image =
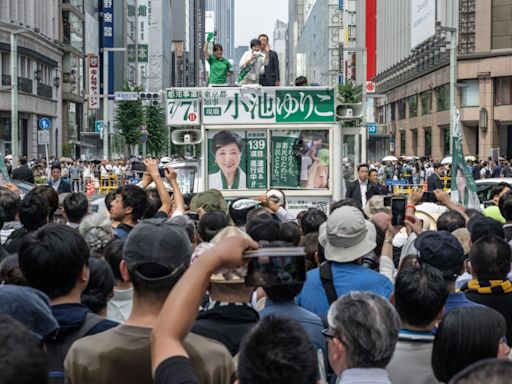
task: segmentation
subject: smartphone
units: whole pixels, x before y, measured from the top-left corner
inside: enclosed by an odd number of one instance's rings
[[[305,282],[306,276],[305,255],[304,248],[296,247],[287,247],[285,248],[262,248],[256,251],[249,251],[244,254],[244,258],[250,258],[245,282],[247,286],[260,287],[268,287],[301,283]]]
[[[199,220],[199,216],[197,212],[188,212],[186,213],[188,217],[192,220]]]
[[[490,207],[494,205],[495,204],[491,201],[484,201],[483,204],[484,209]]]
[[[133,161],[131,165],[132,170],[134,171],[141,172],[145,172],[146,170],[146,165],[141,161]]]
[[[404,197],[392,197],[391,201],[391,205],[392,217],[391,222],[393,226],[403,226],[405,218],[406,206],[407,199]]]

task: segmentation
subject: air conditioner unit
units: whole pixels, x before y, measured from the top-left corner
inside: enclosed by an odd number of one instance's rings
[[[176,130],[172,132],[171,137],[173,144],[178,145],[194,145],[198,144],[202,142],[202,134],[201,130],[193,129],[186,130]]]

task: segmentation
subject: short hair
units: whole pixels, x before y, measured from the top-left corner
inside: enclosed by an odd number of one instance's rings
[[[151,218],[153,218],[160,208],[161,208],[162,204],[158,191],[156,189],[146,190],[147,196],[147,204],[146,209],[142,217],[142,219]]]
[[[27,159],[24,157],[20,159],[20,165],[26,165],[27,163]]]
[[[33,231],[45,225],[48,220],[50,208],[47,200],[42,195],[28,193],[21,201],[18,208],[20,222],[27,231]]]
[[[373,169],[369,169],[369,175],[373,173],[377,173],[378,175],[378,171],[377,170],[372,168]]]
[[[61,171],[61,165],[57,163],[54,163],[51,167],[51,171],[55,170],[53,169],[59,169],[57,170]]]
[[[123,208],[131,207],[132,211],[131,215],[133,220],[136,221],[140,220],[147,208],[148,200],[147,195],[145,190],[137,186],[133,185],[126,185],[121,187],[116,190],[116,196],[121,196],[123,200]]]
[[[33,334],[23,325],[9,316],[5,315],[0,315],[0,340],[2,340],[0,347],[0,370],[2,378],[2,383],[9,384],[13,383],[26,384],[44,384],[48,383],[48,365],[46,355]]]
[[[295,86],[306,86],[308,85],[308,81],[306,77],[304,76],[298,76],[295,80]]]
[[[352,292],[338,298],[330,307],[327,318],[329,326],[334,332],[335,336],[346,346],[349,368],[386,368],[394,352],[400,329],[400,319],[395,309],[386,299],[372,292]]]
[[[327,215],[322,211],[316,208],[309,208],[306,212],[302,217],[300,221],[301,228],[304,235],[314,232],[318,232],[321,224],[327,221]]]
[[[203,241],[208,242],[219,232],[228,225],[228,218],[224,212],[220,210],[215,210],[213,211],[207,211],[201,218],[198,223],[197,229],[199,235]]]
[[[221,148],[227,145],[231,144],[235,144],[241,152],[243,148],[242,140],[239,135],[230,131],[224,130],[215,134],[212,139],[212,151],[214,154]]]
[[[110,191],[105,197],[104,200],[107,211],[110,211],[112,203],[112,202],[115,198],[117,191],[113,190],[114,191]]]
[[[10,254],[4,259],[0,262],[0,283],[25,286],[28,285],[26,280],[19,266],[18,254]]]
[[[100,314],[106,307],[108,302],[113,295],[113,291],[115,283],[114,275],[108,263],[104,259],[93,257],[89,259],[89,269],[90,271],[88,285],[82,293],[81,298],[82,304],[86,305],[93,313]]]
[[[466,222],[464,218],[460,212],[454,211],[447,211],[441,214],[437,220],[437,231],[444,230],[450,232],[450,233],[457,229],[466,227]]]
[[[306,254],[306,271],[317,267],[317,263],[314,255],[318,252],[318,238],[319,234],[316,232],[312,232],[314,233],[309,233],[303,237],[301,241],[300,246],[304,247],[304,250]]]
[[[76,223],[80,223],[80,222],[88,212],[89,205],[87,197],[84,193],[80,192],[74,192],[69,194],[64,198],[63,203],[63,207],[67,218],[69,222]]]
[[[259,40],[257,39],[252,39],[250,42],[250,47],[251,49],[256,46],[260,46],[261,44]]]
[[[471,267],[479,280],[496,280],[505,279],[510,270],[511,260],[512,260],[511,249],[508,243],[500,237],[493,235],[488,235],[481,238],[475,243],[472,246],[469,253],[469,259],[471,263]]]
[[[447,382],[457,373],[469,365],[480,360],[497,356],[500,340],[506,335],[507,327],[505,319],[499,312],[484,306],[467,306],[454,309],[444,316],[436,333],[433,345],[432,356],[432,368],[437,379],[441,382]]]
[[[247,222],[246,226],[246,231],[249,236],[256,241],[266,241],[270,242],[279,240],[279,223],[269,214],[262,214],[258,216]]]
[[[0,189],[0,208],[2,209],[5,216],[5,221],[12,221],[16,220],[16,216],[18,212],[18,208],[21,200],[19,195],[16,192],[12,191],[5,187],[1,186]]]
[[[362,208],[360,204],[353,199],[351,198],[346,198],[332,203],[330,206],[330,213],[332,214],[333,211],[341,207],[346,206],[350,206],[356,208],[362,213],[363,216],[366,220],[370,219],[368,217]]]
[[[365,167],[369,170],[370,168],[368,164],[364,163],[360,164],[357,167],[357,171],[359,172],[361,168]]]
[[[269,38],[268,35],[264,34],[260,34],[258,37],[258,41],[261,37],[265,37],[267,40],[268,42]]]
[[[54,188],[48,185],[39,185],[35,187],[26,195],[32,194],[36,194],[43,197],[47,200],[50,209],[48,216],[50,222],[53,221],[54,213],[58,209],[59,205],[59,196],[57,192],[56,192]]]
[[[506,188],[510,188],[510,186],[504,183],[501,183],[491,188],[489,195],[491,199],[492,199],[497,196]]]
[[[114,237],[111,220],[99,213],[94,213],[85,216],[80,224],[79,231],[88,245],[93,256],[102,256],[105,247]]]
[[[499,203],[499,208],[502,216],[508,221],[512,220],[512,191],[511,191],[509,192],[508,192],[500,198]]]
[[[285,222],[280,224],[278,237],[280,241],[289,243],[294,246],[299,246],[301,239],[301,230],[299,226],[296,222],[291,221],[289,222]]]
[[[214,44],[213,48],[213,52],[220,50],[224,50],[223,49],[222,45],[217,43],[218,44]]]
[[[25,236],[20,246],[19,253],[19,265],[30,286],[44,292],[51,299],[67,295],[75,286],[84,266],[88,266],[89,252],[89,247],[77,230],[65,225],[52,223],[45,226],[40,229]]]
[[[280,318],[270,315],[259,321],[246,336],[243,341],[240,350],[238,368],[238,375],[241,383],[248,384],[271,384],[280,383],[311,384],[316,382],[318,375],[316,350],[301,325],[288,319]]]
[[[483,383],[494,384],[506,384],[510,383],[510,378],[512,375],[512,362],[508,360],[495,358],[491,358],[478,361],[467,367],[453,377],[449,384],[479,384]]]
[[[396,308],[402,321],[412,326],[424,327],[430,324],[442,310],[448,297],[448,288],[441,272],[435,268],[427,264],[423,264],[420,266],[413,266],[403,269],[396,275],[394,298]]]
[[[116,280],[121,281],[122,277],[120,271],[120,264],[123,258],[123,248],[125,243],[125,239],[113,239],[108,243],[104,249],[103,255],[110,267]]]

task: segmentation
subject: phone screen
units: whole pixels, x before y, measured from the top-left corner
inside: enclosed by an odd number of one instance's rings
[[[406,198],[400,197],[395,197],[391,199],[392,221],[392,225],[395,226],[400,226],[404,225],[406,206]]]

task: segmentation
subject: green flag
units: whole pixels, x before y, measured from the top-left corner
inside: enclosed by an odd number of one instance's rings
[[[4,158],[2,154],[0,152],[0,186],[11,182],[6,165],[4,161]]]
[[[462,132],[460,124],[460,112],[456,109],[453,118],[453,144],[452,148],[451,183],[451,199],[457,203],[464,205],[465,208],[472,208],[480,210],[480,204],[477,193],[477,188],[471,170],[467,164],[464,156],[462,144]]]

